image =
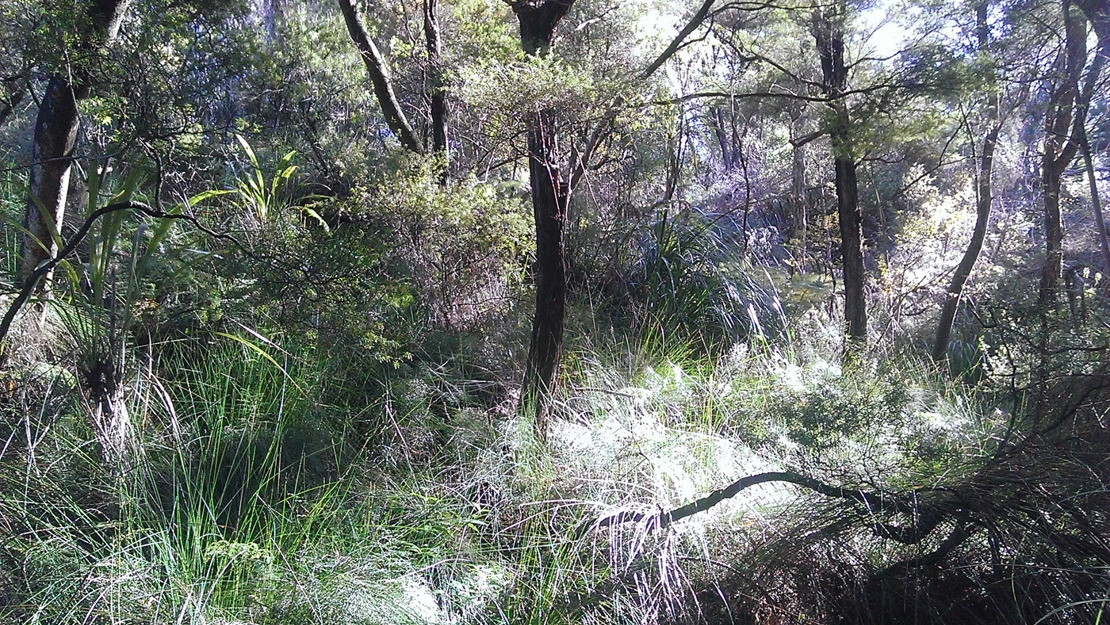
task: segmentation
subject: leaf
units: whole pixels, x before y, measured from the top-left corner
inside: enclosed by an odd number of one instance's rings
[[[256,344],[238,335],[222,332],[216,332],[217,335],[225,337],[238,342],[259,355],[276,367],[291,384],[300,391],[304,393],[304,389],[291,377],[286,369],[279,363],[265,350]],[[271,341],[259,333],[246,326],[239,324],[241,328],[261,341],[281,350]]]
[[[211,198],[226,195],[233,193],[233,190],[207,190],[192,196],[184,202],[187,208],[205,201]]]
[[[302,207],[302,213],[316,220],[321,227],[327,232],[330,233],[330,227],[321,215],[315,210],[309,207]]]

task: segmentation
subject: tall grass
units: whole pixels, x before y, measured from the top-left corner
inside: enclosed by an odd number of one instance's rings
[[[1095,540],[1075,526],[1082,510],[1093,510],[1099,495],[1078,453],[1046,444],[995,462],[1009,420],[972,387],[939,379],[930,363],[899,358],[841,371],[836,342],[813,333],[790,344],[753,339],[712,357],[686,344],[636,337],[580,346],[568,359],[572,368],[546,448],[531,441],[529,424],[466,395],[465,366],[409,366],[373,371],[334,390],[334,364],[245,331],[238,337],[216,335],[186,349],[165,348],[127,381],[140,452],[133,469],[122,477],[105,466],[79,402],[68,402],[37,437],[34,452],[13,442],[0,456],[0,584],[0,621],[39,623],[465,623],[784,622],[892,622],[909,604],[936,622],[958,622],[943,609],[945,600],[979,611],[1003,600],[1005,578],[1037,599],[999,607],[991,614],[1062,623],[1096,613],[1104,568],[1061,550],[1054,540]],[[757,486],[663,529],[652,523],[655,514],[681,506],[747,475],[773,470],[802,472],[834,484],[894,494],[919,490],[924,498],[960,493],[972,536],[925,566],[959,528],[950,520],[917,544],[901,545],[872,531],[881,513],[784,483]],[[363,418],[397,434],[391,454],[358,432]],[[1046,486],[1027,511],[1017,486],[1026,476]],[[414,437],[422,430],[436,454],[415,453]],[[922,578],[922,567],[946,564],[943,574]],[[359,383],[366,385],[367,406],[355,405]],[[1035,571],[1060,570],[1040,581],[1019,567]],[[1053,519],[1037,530],[1038,508]],[[1063,493],[1069,484],[1085,485],[1083,493]]]
[[[167,379],[149,375],[134,379],[132,416],[142,422],[141,461],[118,480],[96,456],[88,427],[58,428],[34,458],[8,450],[0,465],[6,488],[0,505],[12,528],[3,548],[6,561],[24,564],[5,569],[15,577],[3,614],[30,623],[140,622],[204,623],[221,618],[257,622],[302,622],[305,615],[381,614],[381,622],[400,622],[407,608],[406,589],[398,579],[416,569],[421,559],[401,545],[395,513],[370,498],[370,479],[322,419],[312,397],[319,384],[306,364],[290,357],[281,365],[237,341],[226,340],[213,345],[204,360],[158,362]],[[430,533],[406,541],[425,548]]]

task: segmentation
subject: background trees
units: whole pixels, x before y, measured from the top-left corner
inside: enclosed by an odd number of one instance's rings
[[[1107,340],[1105,194],[1107,12],[1102,2],[698,2],[527,0],[193,2],[75,2],[0,6],[0,200],[7,313],[0,331],[0,621],[99,622],[635,622],[1095,622],[1107,595]],[[57,270],[50,298],[28,290],[46,269]]]

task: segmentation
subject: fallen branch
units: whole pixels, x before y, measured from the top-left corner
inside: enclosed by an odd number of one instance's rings
[[[877,535],[908,544],[917,543],[938,525],[943,517],[937,510],[930,510],[928,514],[922,514],[922,506],[918,499],[918,492],[903,495],[881,492],[870,492],[860,489],[834,486],[794,472],[767,472],[742,478],[722,489],[715,491],[704,497],[670,511],[653,514],[641,512],[623,512],[599,519],[592,527],[597,528],[630,522],[641,522],[646,520],[649,529],[661,529],[700,512],[705,511],[753,486],[773,482],[791,483],[826,496],[852,501],[860,505],[873,515],[908,514],[915,518],[915,524],[909,528],[880,523],[871,526]]]

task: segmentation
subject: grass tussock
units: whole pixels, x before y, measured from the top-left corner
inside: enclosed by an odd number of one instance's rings
[[[617,345],[590,345],[574,351],[546,446],[541,446],[481,365],[412,363],[369,368],[359,383],[335,377],[336,364],[257,335],[211,337],[202,354],[169,348],[129,374],[126,393],[132,438],[125,470],[106,462],[100,433],[61,378],[26,377],[10,388],[0,466],[0,614],[7,623],[580,623],[660,622],[669,623],[1095,623],[1108,593],[1107,437],[1103,423],[1110,387],[1101,377],[1086,376],[1082,402],[1059,402],[1056,414],[1038,416],[1039,430],[1018,432],[1019,411],[1000,390],[944,381],[931,366],[902,358],[843,365],[817,332],[787,344],[756,340],[715,356],[679,343],[648,338]],[[666,516],[756,475],[775,478],[740,488],[686,517]],[[39,413],[20,412],[33,401]]]

